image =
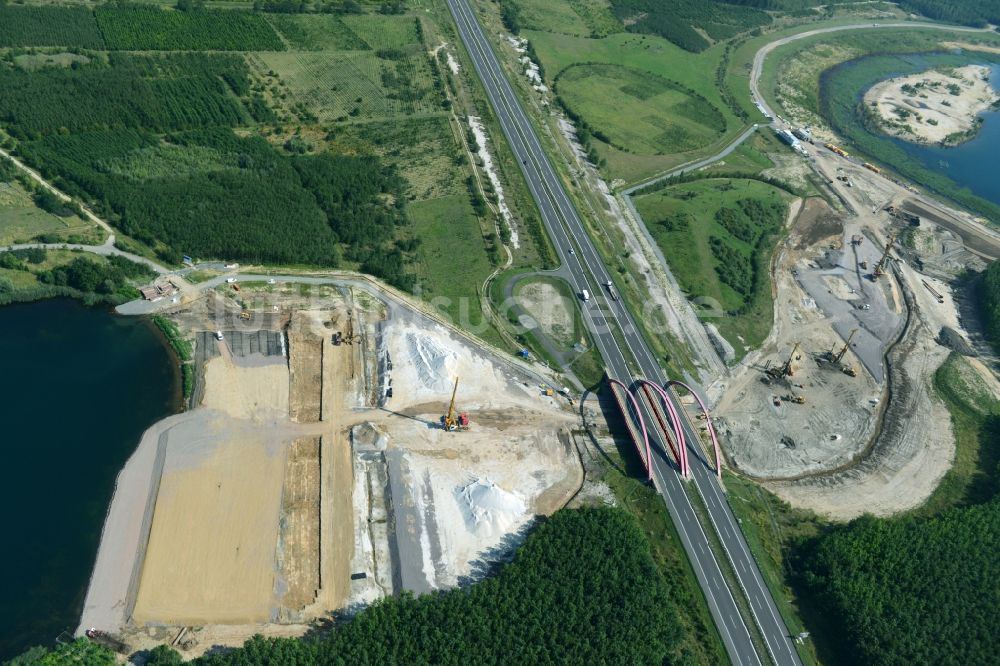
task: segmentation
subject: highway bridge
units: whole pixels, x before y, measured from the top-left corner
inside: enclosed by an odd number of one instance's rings
[[[686,446],[684,455],[692,454],[693,463],[685,466],[669,456],[670,444],[660,428],[645,431],[650,438],[648,473],[668,508],[732,663],[750,665],[772,662],[783,666],[800,664],[794,645],[725,497],[716,469],[703,458],[696,434],[671,391],[666,397],[678,415]],[[641,414],[644,423],[658,423],[653,404],[645,396],[640,379],[662,388],[671,384],[640,333],[631,314],[622,301],[608,298],[603,286],[612,282],[610,275],[565,190],[483,30],[467,0],[447,0],[457,28],[509,144],[520,165],[556,251],[576,292],[589,291],[594,297],[582,303],[583,319],[607,365],[609,375],[631,391],[638,389],[645,399],[637,401],[636,419]],[[710,547],[705,529],[716,530],[741,590],[731,590]],[[765,644],[766,654],[758,654],[735,597],[743,593]],[[703,527],[689,499],[682,474],[686,468],[707,509],[711,524]]]

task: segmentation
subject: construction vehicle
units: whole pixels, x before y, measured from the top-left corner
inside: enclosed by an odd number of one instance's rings
[[[859,265],[862,270],[867,270],[868,266],[868,262],[865,260],[860,262],[859,261]]]
[[[93,628],[90,628],[85,631],[85,635],[91,640],[96,643],[104,646],[118,653],[127,655],[130,651],[130,646],[114,636],[104,631]]]
[[[786,362],[781,367],[771,367],[769,362],[765,369],[765,373],[772,378],[776,379],[780,379],[787,376],[794,376],[794,370],[792,366],[793,360],[796,360],[796,353],[800,345],[799,343],[795,343],[793,349]]]
[[[335,333],[336,340],[332,340],[334,345],[347,344],[353,344],[358,340],[358,336],[355,335],[353,327],[353,312],[348,312],[346,331],[342,333],[341,332]]]
[[[800,344],[796,342],[790,355],[781,369],[781,376],[794,376],[793,362],[796,358],[796,353],[799,348]]]
[[[865,168],[873,172],[874,173],[879,174],[881,173],[881,169],[870,163],[866,162],[861,165]]]
[[[845,374],[851,377],[857,377],[857,370],[852,366],[846,365],[841,366],[841,371]]]
[[[805,398],[799,394],[790,394],[783,397],[786,402],[790,402],[796,404],[805,404]]]
[[[895,235],[891,234],[888,239],[881,257],[874,269],[872,275],[872,279],[874,280],[883,275],[889,258],[889,254],[895,240]]]
[[[825,143],[824,145],[827,149],[836,154],[843,157],[847,157],[850,155],[846,151],[839,147],[831,143]]]
[[[553,389],[547,387],[543,387],[542,389],[543,395],[548,396],[546,397],[551,397],[555,394],[554,393]]]
[[[252,314],[248,311],[244,310],[240,312],[239,317],[242,320],[249,320],[252,318]]]
[[[847,351],[853,338],[859,330],[856,328],[851,331],[847,340],[839,352],[833,353],[831,350],[831,356],[833,364],[839,364],[843,358]]]
[[[456,415],[455,406],[459,378],[456,376],[449,408],[447,414],[441,417],[442,426],[447,431],[451,432],[459,430],[468,430],[470,426],[468,414],[463,412]]]

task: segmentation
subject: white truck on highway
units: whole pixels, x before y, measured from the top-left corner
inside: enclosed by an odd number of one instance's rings
[[[588,291],[589,290],[583,289],[580,293],[580,298],[585,302],[590,300],[590,295]]]
[[[612,281],[609,280],[604,283],[604,285],[606,288],[611,299],[618,300],[618,297],[613,285]]]

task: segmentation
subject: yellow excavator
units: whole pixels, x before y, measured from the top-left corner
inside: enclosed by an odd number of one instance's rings
[[[449,407],[447,414],[441,417],[443,428],[447,431],[468,430],[470,426],[469,418],[467,413],[463,412],[456,415],[455,406],[459,378],[456,377]]]

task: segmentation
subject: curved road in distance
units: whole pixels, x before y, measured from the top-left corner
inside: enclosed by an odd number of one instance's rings
[[[521,163],[521,169],[571,284],[578,293],[588,289],[593,298],[582,303],[583,318],[611,373],[627,383],[640,376],[662,385],[666,380],[665,374],[621,301],[607,298],[604,285],[612,280],[522,107],[467,0],[447,0],[461,38],[476,69],[514,155]],[[666,449],[661,440],[652,460],[655,486],[663,497],[732,662],[741,665],[761,664],[768,659],[758,655],[733,594],[729,588],[676,470],[664,453]],[[762,635],[771,660],[782,666],[800,664],[794,645],[712,469],[707,464],[699,451],[692,449],[698,459],[692,466],[693,481],[704,500],[712,525],[718,535]],[[698,441],[690,422],[683,420],[689,442]]]
[[[920,216],[926,216],[959,235],[969,250],[989,260],[1000,258],[1000,234],[996,230],[955,213],[940,201],[896,182],[900,195],[928,210]],[[837,26],[798,33],[771,42],[763,46],[756,52],[750,77],[750,91],[752,99],[771,119],[770,126],[774,129],[794,129],[792,124],[776,116],[760,91],[760,79],[766,57],[776,48],[795,41],[820,34],[856,29],[909,28],[973,33],[994,32],[991,28],[973,28],[923,23],[872,23]],[[821,151],[819,147],[803,143],[803,147],[814,160]],[[862,160],[850,156],[850,161],[860,165]],[[630,199],[626,196],[626,202],[631,204]]]
[[[769,118],[776,118],[775,114],[759,91],[759,81],[762,71],[764,61],[769,53],[775,49],[786,44],[816,35],[848,30],[867,29],[902,28],[947,30],[954,32],[994,32],[993,28],[975,28],[928,23],[906,22],[892,22],[886,23],[872,22],[861,24],[853,24],[816,29],[795,34],[776,40],[765,45],[756,52],[750,77],[750,87],[752,100]]]

